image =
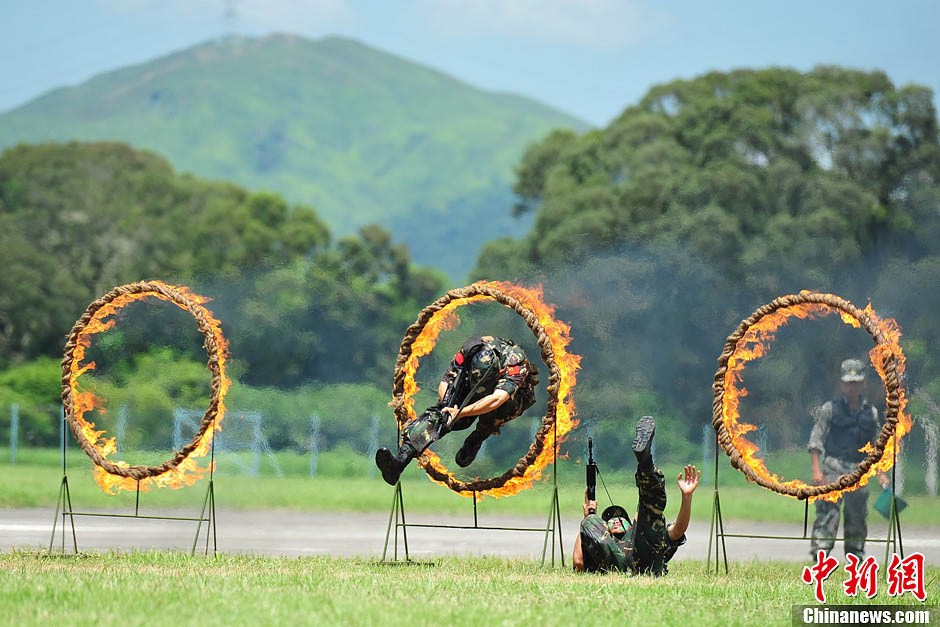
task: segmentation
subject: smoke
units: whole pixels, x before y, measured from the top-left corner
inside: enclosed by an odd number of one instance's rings
[[[657,416],[657,452],[663,461],[686,462],[702,459],[702,428],[711,429],[713,377],[725,339],[747,315],[774,297],[807,289],[836,293],[863,307],[870,301],[882,317],[895,317],[906,334],[902,344],[908,355],[907,386],[940,385],[940,371],[923,343],[933,335],[934,314],[924,316],[926,300],[936,301],[940,264],[930,256],[912,263],[902,257],[873,254],[822,279],[800,271],[798,258],[766,271],[774,280],[758,281],[739,272],[715,267],[691,252],[671,246],[623,245],[614,251],[520,280],[545,284],[546,299],[558,305],[557,316],[572,325],[572,351],[584,357],[574,398],[582,421],[565,446],[572,458],[581,458],[587,436],[593,433],[599,457],[630,466],[629,446],[636,418],[646,414]],[[867,359],[873,340],[863,329],[852,328],[833,315],[815,320],[794,320],[780,330],[769,354],[748,367],[742,383],[750,392],[742,402],[742,420],[761,428],[752,439],[763,445],[769,468],[786,478],[808,478],[806,446],[815,406],[840,396],[839,365],[846,358]],[[875,372],[870,369],[864,394],[884,416],[884,389]],[[910,444],[911,455],[919,454],[923,443]]]

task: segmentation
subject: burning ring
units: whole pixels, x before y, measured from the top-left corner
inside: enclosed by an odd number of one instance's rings
[[[511,468],[499,476],[471,481],[462,481],[453,476],[432,451],[428,450],[421,456],[418,463],[433,480],[464,496],[487,494],[498,497],[512,495],[531,486],[533,482],[541,477],[542,470],[555,456],[556,432],[559,443],[576,424],[574,404],[569,393],[576,383],[576,372],[580,367],[580,356],[567,353],[566,346],[571,341],[569,325],[553,319],[554,307],[543,302],[541,288],[530,289],[503,282],[478,282],[469,286],[451,290],[421,311],[415,323],[408,328],[401,346],[395,369],[392,404],[399,427],[416,418],[413,395],[419,390],[414,378],[420,358],[432,350],[441,331],[455,327],[455,309],[474,301],[494,300],[509,308],[522,317],[535,336],[541,349],[541,357],[549,369],[548,399],[546,413],[527,453]]]
[[[905,367],[905,358],[900,346],[900,328],[892,318],[879,318],[869,303],[863,311],[839,296],[805,291],[797,295],[782,296],[759,308],[730,335],[718,360],[719,366],[714,379],[713,424],[720,445],[730,458],[733,466],[743,472],[749,479],[770,490],[800,499],[836,501],[842,494],[866,485],[872,476],[892,468],[897,441],[911,430],[911,420],[904,412],[907,400],[901,381]],[[811,486],[799,480],[783,481],[768,471],[763,461],[753,455],[759,449],[743,436],[757,428],[753,425],[739,422],[739,397],[745,390],[736,387],[746,363],[767,354],[775,332],[789,317],[808,318],[827,315],[837,310],[843,322],[856,328],[864,327],[876,343],[869,353],[871,362],[884,384],[886,393],[886,420],[877,439],[862,450],[868,454],[853,473],[841,476],[827,485]]]
[[[113,493],[118,489],[127,489],[190,485],[201,477],[206,470],[197,466],[192,458],[204,456],[209,452],[213,436],[224,416],[224,397],[230,383],[225,374],[226,341],[222,335],[219,321],[202,304],[209,299],[191,293],[187,288],[156,281],[142,281],[116,287],[90,304],[69,334],[62,363],[62,398],[66,419],[79,444],[95,465],[95,479],[106,492]],[[197,433],[191,442],[175,453],[174,457],[158,466],[130,465],[122,461],[113,462],[106,458],[116,450],[114,438],[100,439],[104,431],[95,430],[95,425],[85,420],[84,413],[101,405],[101,400],[89,391],[77,392],[77,379],[85,372],[95,368],[94,362],[82,364],[86,349],[90,346],[91,336],[114,327],[115,320],[103,321],[131,302],[143,300],[149,296],[168,301],[192,314],[205,339],[204,344],[208,354],[208,368],[211,374],[211,392],[210,401]]]

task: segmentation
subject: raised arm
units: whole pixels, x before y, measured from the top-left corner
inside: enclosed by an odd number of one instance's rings
[[[668,532],[670,540],[675,541],[681,538],[686,531],[690,522],[692,497],[700,479],[700,473],[694,465],[685,465],[683,472],[679,473],[677,480],[682,497],[679,512],[674,523],[669,527]]]
[[[581,572],[585,571],[585,566],[581,544],[581,535],[580,531],[575,539],[572,559],[574,570]],[[590,514],[591,509],[597,511],[597,502],[589,500],[585,491],[585,499],[582,507],[583,511],[583,517],[587,518]]]

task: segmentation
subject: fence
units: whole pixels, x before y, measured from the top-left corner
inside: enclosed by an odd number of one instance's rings
[[[265,460],[275,476],[283,476],[281,465],[264,431],[271,419],[258,411],[228,410],[223,428],[216,440],[216,454],[221,463],[245,475],[258,476]],[[923,402],[928,411],[913,417],[914,433],[907,437],[922,437],[924,444],[924,478],[926,494],[936,497],[938,493],[938,445],[940,441],[940,407],[925,393],[918,391],[913,395]],[[172,447],[178,450],[196,433],[203,414],[202,410],[178,408],[173,410]],[[310,415],[309,440],[300,446],[309,456],[309,477],[316,477],[320,471],[320,457],[326,450],[324,444],[323,422],[319,413],[315,412]],[[17,464],[20,460],[20,449],[23,437],[20,406],[13,402],[9,407],[9,464]],[[369,422],[367,444],[362,452],[365,456],[365,474],[372,478],[378,476],[371,456],[381,443],[382,418],[374,413]],[[715,449],[715,435],[711,424],[704,424],[701,433],[702,467],[707,468],[714,463]],[[118,452],[126,451],[129,414],[127,406],[120,406],[115,435]],[[902,446],[898,459],[896,472],[898,493],[904,493],[905,471],[913,462],[910,452]],[[769,450],[767,425],[761,424],[753,434],[754,442],[765,455]],[[586,442],[593,434],[596,426],[594,421],[586,418],[578,428],[586,457]],[[62,410],[59,406],[57,421],[60,426],[60,439],[65,436]],[[531,427],[532,437],[541,423],[533,420]],[[707,472],[702,474],[702,483],[707,484],[712,480]],[[479,454],[482,458],[486,449],[485,443]],[[363,445],[361,440],[354,450]]]

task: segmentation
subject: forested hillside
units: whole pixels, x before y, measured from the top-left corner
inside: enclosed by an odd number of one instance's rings
[[[271,190],[294,202],[313,206],[333,232],[344,235],[375,222],[409,245],[417,262],[443,268],[455,280],[463,280],[482,244],[498,236],[523,234],[530,222],[513,218],[502,209],[511,201],[511,169],[528,143],[539,140],[555,127],[586,129],[585,123],[539,103],[517,96],[483,91],[434,70],[347,39],[330,37],[315,41],[285,34],[258,39],[229,38],[200,45],[150,62],[102,74],[78,86],[55,90],[0,117],[0,149],[21,142],[81,140],[115,140],[155,151],[169,160],[177,170],[233,182],[253,190]]]

